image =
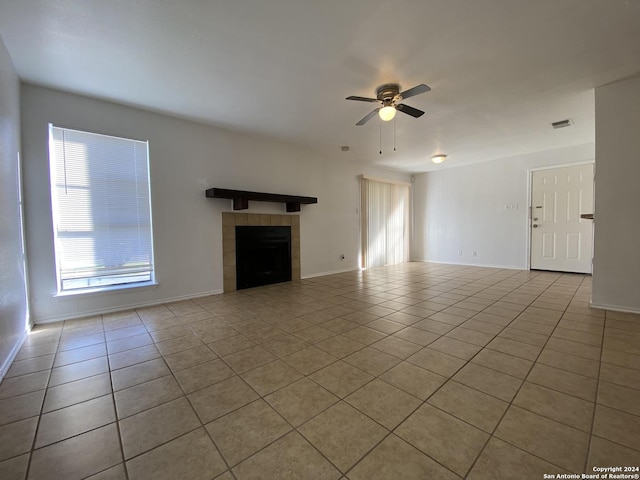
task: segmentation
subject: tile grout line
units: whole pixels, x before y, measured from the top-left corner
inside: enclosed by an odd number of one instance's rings
[[[530,367],[528,372],[517,390],[513,396],[507,407],[496,424],[489,437],[469,468],[465,475],[465,479],[473,469],[478,460],[482,455],[491,439],[495,438],[511,445],[518,449],[543,460],[548,463],[553,464],[548,460],[544,459],[533,453],[522,449],[518,446],[514,445],[509,442],[495,436],[496,431],[502,422],[507,413],[514,404],[513,403],[523,386],[526,382],[528,377],[535,366],[537,361],[551,337],[562,317],[562,314],[559,319],[544,345]],[[546,288],[537,296],[535,300],[531,302],[530,306],[558,281],[562,277],[562,273]],[[517,318],[511,321],[515,321]],[[507,328],[510,322],[505,328]],[[564,312],[566,312],[566,307]]]
[[[444,310],[452,306],[454,306],[471,298],[475,295],[479,293],[483,290],[479,290],[474,293],[468,294],[470,293],[465,294],[464,298],[458,299],[456,303],[449,305],[445,305]],[[512,287],[512,288],[511,292],[506,293],[501,297],[497,299],[493,299],[492,303],[487,306],[485,306],[485,309],[497,303],[503,298],[513,292],[516,289],[528,283],[528,281],[525,281],[518,286],[516,287]],[[403,297],[409,295],[414,292],[409,291],[409,293],[404,293],[403,295],[401,291],[403,287],[399,287],[393,291],[396,291],[400,297]],[[263,325],[266,327],[271,326],[277,326],[278,322],[275,322],[271,320],[267,321],[265,321]],[[511,324],[517,317],[513,319],[502,328],[502,330],[494,335],[493,334],[493,338],[496,338],[499,334],[501,332],[506,328],[508,328]],[[484,290],[486,290],[506,280],[507,279],[501,279],[494,283],[486,286]],[[350,355],[351,355],[368,347],[375,349],[376,348],[371,346],[376,343],[378,342],[374,342],[373,344],[364,345],[363,347],[355,352],[351,352]],[[321,324],[325,322],[316,322],[311,324],[308,328],[310,328],[316,326],[323,328]],[[381,332],[385,335],[384,336],[381,340],[391,337],[389,336],[393,336],[395,332],[391,333]],[[464,322],[456,326],[454,326],[454,329],[462,326],[464,329],[464,323],[465,323],[473,317],[468,317],[470,318],[466,318]],[[406,361],[406,358],[399,357],[395,356],[397,355],[391,354],[393,357],[399,360],[399,363]],[[269,362],[268,361],[265,365],[276,361],[282,361],[281,357],[276,356],[276,358],[275,358]],[[321,367],[325,368],[330,365],[339,361],[343,361],[345,357],[340,358],[328,365]],[[185,323],[184,325],[192,331],[193,331],[196,337],[201,338],[193,330],[189,325]],[[333,335],[328,339],[334,338],[341,335],[340,333],[336,333],[332,331]],[[317,299],[316,300],[315,302],[309,302],[312,303],[321,302],[323,297],[312,297]],[[315,383],[317,383],[312,379],[310,377],[311,374],[307,375],[303,374],[303,378],[308,378]],[[240,377],[241,380],[246,383],[246,379],[245,381],[241,376],[241,375],[234,371],[234,375]],[[462,368],[470,363],[475,356],[475,354],[471,359],[466,362],[461,368]],[[162,358],[166,365],[166,356],[162,354],[161,353],[159,358]],[[375,315],[376,318],[371,321],[375,321],[376,319],[380,319],[385,318],[385,316],[381,316]],[[469,344],[481,347],[480,350],[481,352],[485,347],[486,349],[486,345],[482,346],[482,345]],[[380,375],[378,375],[373,377],[367,384],[371,382],[375,379],[379,379]],[[169,369],[169,371],[176,380],[175,373],[172,369]],[[291,318],[297,318],[302,316],[306,314],[303,313],[301,314],[296,314],[298,315]],[[352,298],[351,301],[356,302],[361,301],[357,298]],[[339,401],[345,401],[345,403],[350,405],[344,398],[340,398]],[[475,283],[475,280],[470,281],[466,282],[467,285],[473,283]],[[415,305],[415,303],[413,304],[406,304],[407,306],[403,308],[408,308],[413,305]],[[412,413],[410,413],[405,419],[400,422],[401,425]],[[441,337],[446,336],[446,334],[439,334],[438,338],[443,338]],[[360,291],[364,289],[358,289],[354,287],[354,292]],[[370,452],[369,450],[361,459],[361,460],[367,456]],[[409,325],[403,324],[404,325],[403,329],[411,326],[413,324]],[[419,351],[427,347],[428,345],[427,346],[419,345],[421,347]],[[366,415],[366,414],[355,407],[354,408],[364,415]],[[210,349],[212,348],[208,345],[210,344],[203,343],[203,345],[205,345]],[[190,349],[187,349],[183,350],[179,350],[177,353],[184,351],[188,351]],[[538,358],[534,361],[532,365],[535,365],[537,360],[538,359],[540,355],[538,355]],[[425,403],[431,396],[426,400],[422,401],[421,405]],[[309,346],[316,346],[318,342],[314,343]],[[242,332],[238,331],[238,335],[244,335]],[[216,354],[218,358],[219,358],[226,364],[219,355]],[[446,383],[453,378],[451,377],[444,382]],[[380,351],[383,353],[389,355],[386,351]],[[259,398],[264,400],[264,397],[259,395]],[[382,441],[390,435],[390,432],[388,435],[384,437]],[[177,318],[182,321],[180,317],[176,316],[173,318]],[[287,336],[291,334],[291,332],[286,332]],[[426,288],[422,288],[421,290],[424,290],[430,287],[427,286]],[[264,365],[260,365],[254,368],[259,368]],[[574,291],[573,298],[575,298],[576,293]],[[112,387],[112,395],[114,395],[113,388],[113,384]],[[48,385],[45,390],[45,394],[48,389]],[[446,282],[453,281],[455,280],[446,280]],[[363,325],[357,324],[359,326],[366,326],[366,324]],[[155,339],[153,342],[154,346],[156,344]],[[454,287],[454,290],[459,288],[461,287]],[[440,294],[443,295],[447,293],[448,292],[444,291],[446,292]],[[396,310],[396,312],[400,312],[403,310]],[[57,350],[59,350],[60,346],[58,344]],[[321,311],[325,309],[321,309],[319,310],[314,310],[317,311]],[[333,317],[333,319],[338,318],[342,318],[340,317]],[[558,327],[558,323],[556,323],[556,327],[554,329]],[[42,405],[41,408],[41,413],[40,417],[42,414]],[[545,292],[546,290],[551,287],[546,287]],[[176,315],[177,315],[177,312],[172,312]],[[407,285],[411,283],[412,282],[407,282]],[[542,293],[538,295],[539,298],[542,294]],[[354,310],[357,311],[362,311],[362,309],[358,310]],[[107,360],[109,361],[108,354],[107,356]],[[421,291],[419,290],[415,290],[415,292]],[[374,306],[378,304],[370,304]],[[323,385],[318,385],[322,388],[325,388],[321,386]],[[536,307],[539,308],[546,308],[544,307]],[[460,340],[466,343],[469,343],[462,340]],[[557,280],[557,279],[553,282],[554,284]],[[549,335],[548,339],[552,336],[550,335]],[[376,446],[375,446],[371,449],[373,450]],[[111,371],[109,368],[109,372],[111,373]],[[50,381],[50,376],[49,379],[48,384]],[[188,396],[185,393],[184,396]],[[124,460],[124,454],[123,456],[123,462]],[[385,300],[388,301],[393,301],[391,300]],[[450,338],[455,338],[453,337],[447,337]],[[358,388],[361,388],[365,385],[362,386]],[[370,419],[371,417],[366,416]],[[565,307],[565,312],[567,311]],[[601,357],[602,355],[602,350],[601,352]],[[328,351],[327,353],[331,355]],[[269,394],[270,394],[274,392],[270,392]],[[359,461],[355,464],[359,463],[360,459]],[[462,295],[460,294],[455,294],[458,295]],[[461,308],[465,308],[463,307],[458,307]],[[71,362],[74,363],[78,363],[76,362]],[[487,368],[491,368],[489,367],[484,367]],[[429,298],[433,298],[435,297],[431,297]],[[330,308],[332,307],[328,307],[326,308]],[[128,337],[124,337],[122,338],[126,338]],[[399,337],[395,337],[393,338],[397,338]],[[544,345],[542,348],[544,349]],[[77,348],[81,348],[83,347],[79,347]],[[576,372],[572,372],[570,373],[574,373]],[[526,379],[522,381],[524,382]],[[153,408],[155,407],[151,407],[149,408]],[[126,351],[125,349],[123,352]],[[388,371],[389,369],[385,370]],[[251,388],[250,384],[249,387]],[[147,408],[145,411],[148,410]],[[458,417],[453,416],[456,418]],[[376,420],[371,419],[374,421]],[[294,291],[293,288],[292,291]],[[386,315],[387,316],[391,314]],[[282,387],[283,388],[287,386]],[[470,289],[469,292],[471,291]],[[440,295],[435,295],[438,296]],[[427,300],[422,300],[425,301]],[[419,303],[421,302],[416,302]],[[427,318],[429,317],[424,317]],[[195,323],[197,322],[192,322]],[[146,324],[145,327],[146,329]],[[122,327],[125,328],[127,327]],[[358,327],[353,327],[356,328]],[[572,341],[574,340],[569,340]],[[196,348],[198,347],[193,347]],[[320,347],[315,347],[318,348]],[[353,367],[356,368],[358,367]],[[419,367],[422,368],[424,367]],[[207,387],[202,387],[205,388]],[[471,388],[473,387],[468,387]],[[404,392],[407,393],[409,392]],[[325,411],[327,410],[322,410]],[[34,440],[35,442],[35,437]],[[214,444],[215,446],[215,441]]]
[[[362,412],[359,408],[355,407],[345,400],[345,398],[347,397],[343,398],[338,397],[339,401],[329,406],[325,409],[305,421],[301,426],[305,424],[314,418],[325,412],[330,408],[335,405],[341,402],[345,402],[345,403],[353,408],[354,408],[360,413],[364,415],[383,428],[389,432],[385,435],[385,436],[381,438],[379,442],[375,443],[368,451],[357,460],[355,464],[350,467],[344,473],[345,475],[350,471],[365,458],[372,451],[379,445],[387,438],[393,434],[394,435],[395,435],[394,430],[400,426],[408,418],[424,404],[425,404],[429,397],[430,398],[434,394],[437,392],[433,392],[427,399],[423,401],[412,411],[400,422],[393,429],[389,429],[383,425],[379,424],[376,420],[372,418],[364,412]],[[359,390],[361,388],[362,388],[377,379],[379,379],[380,375],[376,376],[373,377],[373,378],[357,389],[355,390]],[[427,455],[431,460],[438,464],[439,464],[444,468],[450,471],[451,471],[449,468],[442,464],[438,461]],[[300,432],[299,432],[297,427],[294,427],[305,439],[307,438]],[[313,379],[309,378],[309,376],[305,376],[305,378],[307,378],[317,384]],[[333,464],[333,462],[332,462],[320,452],[321,455]],[[370,346],[371,345],[366,345],[363,349],[357,350],[359,351],[363,350],[365,348]],[[460,369],[464,367],[468,362],[461,366]],[[394,367],[390,367],[389,369],[385,370],[386,371],[382,373],[384,373]],[[387,338],[393,334],[389,334],[384,338]],[[441,335],[437,338],[441,338],[445,335]],[[421,350],[427,347],[429,345],[425,346],[421,349]],[[323,386],[318,384],[321,388],[325,388]],[[312,445],[316,450],[318,450],[313,444]],[[443,385],[448,382],[448,380],[443,383]],[[343,359],[339,359],[338,361],[343,361]],[[417,448],[416,447],[412,445],[413,448]],[[339,468],[337,469],[341,472],[342,472]],[[497,302],[493,302],[492,304]],[[332,363],[336,363],[338,362],[334,362]],[[325,367],[322,368],[326,368],[326,365]],[[398,437],[401,438],[402,440],[402,437]],[[410,443],[407,444],[411,445]],[[454,473],[455,475],[455,472],[451,472]],[[401,362],[403,361],[402,359]],[[353,367],[356,368],[358,367]],[[316,372],[311,372],[314,373]],[[417,399],[420,400],[422,399]]]
[[[192,403],[190,398],[183,390],[184,396],[190,407],[193,412],[200,423],[200,427],[197,427],[203,429],[208,439],[209,438],[213,445],[216,451],[226,466],[226,470],[215,477],[216,478],[226,472],[230,473],[235,480],[236,477],[232,470],[230,465],[212,436],[206,427],[197,411]],[[158,447],[156,445],[153,449],[143,452],[139,455],[142,455]],[[168,443],[176,439],[175,438],[169,440],[164,443]],[[196,430],[195,429],[182,435],[183,436]],[[229,412],[225,415],[232,413],[233,412]],[[249,402],[247,405],[253,402]],[[211,421],[215,421],[215,419]]]
[[[111,359],[108,352],[106,334],[105,335],[105,347],[107,355],[107,361],[109,377],[109,382],[111,389],[111,396],[115,419],[116,432],[118,437],[118,442],[122,459],[122,463],[126,480],[130,480],[127,463],[127,459],[125,455],[123,442],[120,425],[120,420],[115,397],[116,393],[114,386],[111,365]],[[104,317],[102,317],[103,324],[104,326]],[[139,317],[136,311],[136,315]]]
[[[25,480],[29,477],[32,462],[37,438],[39,433],[40,425],[43,415],[43,411],[48,389],[50,384],[53,371],[53,364],[54,363],[60,348],[60,340],[64,329],[62,327],[60,333],[58,337],[58,344],[56,348],[56,352],[54,357],[54,361],[50,370],[48,377],[38,415],[38,418],[34,435],[29,452],[29,457],[26,470],[25,471]]]
[[[505,328],[509,325],[507,323],[507,326],[506,324],[504,328]],[[364,415],[364,412],[360,412],[363,413]],[[386,335],[389,336],[389,335],[390,334]],[[575,292],[574,295],[575,297]],[[442,334],[441,336],[443,336]],[[373,381],[372,379],[371,381]],[[548,288],[549,288],[549,287],[548,286]],[[494,303],[495,303],[495,302],[494,301]],[[516,318],[517,318],[517,317],[516,316]],[[497,335],[496,334],[496,336],[497,336]],[[533,364],[532,365],[533,367]],[[377,378],[377,377],[376,376],[376,378]],[[362,387],[361,386],[361,388],[362,388]],[[343,400],[344,400],[344,399],[343,398]],[[347,401],[347,403],[348,403],[348,402]],[[366,415],[366,414],[365,413],[365,415]],[[374,419],[374,421],[375,421],[375,420]]]
[[[303,375],[303,377],[263,396],[252,387],[248,382],[232,369],[232,370],[236,376],[258,395],[258,398],[250,402],[232,410],[212,420],[211,423],[230,415],[247,406],[258,401],[262,401],[292,428],[275,439],[269,442],[245,458],[238,462],[232,467],[230,467],[226,459],[215,443],[213,438],[205,427],[205,430],[218,450],[228,468],[234,478],[237,478],[232,470],[252,457],[270,446],[290,433],[295,431],[299,435],[321,456],[342,474],[342,471],[330,460],[314,445],[298,430],[298,427],[294,426],[290,421],[281,414],[267,401],[265,397],[271,394],[303,379],[308,379],[324,390],[333,395],[333,394],[320,385],[313,381],[309,376],[297,371]],[[333,406],[339,403],[343,400],[336,396],[339,400],[305,421],[301,426],[326,411]]]
[[[234,374],[234,376],[238,378],[259,397],[252,401],[230,411],[212,420],[210,423],[214,422],[220,419],[230,415],[239,410],[259,400],[264,402],[271,409],[291,427],[291,430],[289,430],[285,433],[262,447],[244,459],[235,464],[233,468],[237,467],[239,465],[282,438],[290,433],[290,432],[295,431],[304,438],[306,439],[292,424],[271,406],[269,402],[246,381],[241,375],[242,375],[235,370],[222,357],[218,355],[218,359],[224,363]],[[191,407],[196,414],[199,420],[207,435],[210,439],[227,467],[226,471],[230,473],[235,480],[237,478],[232,468],[225,457],[215,441],[206,427],[202,422],[202,420],[191,402],[189,396],[185,392],[185,397],[186,397]],[[281,358],[276,356],[276,358],[264,364],[255,367],[254,369],[256,369],[273,362],[278,361],[282,361]],[[333,465],[334,464],[328,460],[314,445],[309,442],[313,449],[319,453],[319,454]],[[254,347],[248,347],[248,348],[241,350],[238,352],[234,352],[228,355],[231,355],[244,351]],[[226,380],[226,379],[208,386],[206,386],[200,389],[194,391],[198,391]],[[308,378],[308,376],[299,372],[304,376],[301,378]],[[173,370],[170,369],[172,374],[175,377]],[[241,332],[237,332],[241,335],[245,335]],[[259,343],[253,346],[260,346]],[[284,388],[291,384],[281,387]],[[294,368],[292,367],[289,365],[290,368]],[[230,378],[235,378],[233,377],[227,377]],[[213,353],[217,355],[214,351]],[[247,371],[254,370],[251,369]],[[270,394],[274,392],[269,392]],[[338,467],[334,465],[336,468]]]
[[[508,402],[508,405],[501,417],[496,424],[492,431],[493,432],[486,432],[490,434],[487,440],[467,471],[465,477],[472,471],[474,466],[477,461],[481,456],[489,442],[494,436],[495,430],[496,430],[512,404],[513,401],[517,395],[520,389],[526,380],[526,376],[525,379],[518,379],[523,381],[520,386],[516,392],[513,396],[511,402]],[[498,338],[499,334],[503,332],[507,328],[524,312],[525,312],[528,307],[532,306],[536,299],[540,297],[555,281],[547,287],[533,300],[515,317],[511,321],[504,325],[504,326],[500,331],[496,333],[493,339]],[[460,369],[458,369],[456,373],[470,363],[474,363],[471,361],[481,352],[486,348],[492,350],[486,346],[485,346],[465,363]],[[442,386],[429,397],[425,403],[439,391],[444,385],[450,381],[454,381],[453,378],[455,376],[455,372],[451,377],[444,382]],[[441,409],[439,409],[459,420],[464,422],[474,427],[475,428],[479,428],[474,425],[470,424],[464,420],[459,418],[451,413],[445,411]],[[504,295],[501,299],[507,296],[515,290],[513,290],[508,294]],[[535,360],[531,366],[529,372],[535,364]],[[522,283],[520,286],[524,285],[529,282]],[[490,368],[489,366],[484,368]],[[431,405],[437,408],[437,406]],[[501,372],[497,371],[500,373],[505,373]],[[473,388],[472,386],[468,388]],[[501,353],[505,352],[498,352]],[[494,350],[492,351],[498,351]],[[516,378],[518,377],[513,377]],[[484,393],[486,392],[481,392]]]
[[[594,433],[593,433],[598,406],[598,399],[600,395],[600,376],[602,361],[604,354],[604,347],[605,335],[607,324],[607,311],[605,311],[604,320],[602,330],[602,339],[600,349],[600,357],[598,367],[598,373],[596,381],[596,391],[593,412],[590,425],[589,438],[587,446],[587,451],[584,464],[584,471],[586,474],[588,465]]]
[[[352,408],[354,408],[360,413],[364,415],[383,428],[389,432],[387,435],[386,435],[368,451],[353,465],[346,471],[343,473],[346,474],[346,472],[351,470],[356,464],[368,455],[368,453],[374,449],[386,438],[391,435],[392,432],[384,426],[380,424],[374,419],[370,417],[364,412],[363,412],[356,407],[355,407],[345,400],[346,396],[345,398],[336,397],[339,399],[338,402],[336,402],[330,405],[325,409],[317,413],[310,418],[305,421],[301,426],[303,425],[325,412],[332,407],[341,402],[344,402]],[[283,418],[289,425],[303,437],[306,441],[310,443],[315,450],[319,452],[321,456],[331,463],[333,465],[342,473],[342,470],[339,468],[321,452],[312,444],[306,438],[303,433],[299,431],[298,427],[293,426],[289,421]],[[336,361],[324,366],[321,368],[309,374],[308,375],[301,372],[304,376],[303,378],[309,379],[311,381],[318,386],[326,391],[327,391],[324,387],[316,382],[311,378],[310,379],[310,375],[314,373],[338,362],[339,361],[343,361],[344,359],[339,357]],[[247,459],[254,455],[258,453],[260,451],[266,448],[273,443],[279,439],[277,439],[272,442],[271,442],[252,454]],[[379,378],[379,374],[378,376],[373,376],[373,378],[357,389],[357,390],[364,387],[365,386],[370,383]],[[353,352],[349,355],[351,355],[360,351],[361,351],[365,348],[370,347],[370,345],[364,345],[363,347],[355,352]],[[409,413],[405,419],[405,420],[417,410],[422,404],[420,404],[415,410]],[[263,396],[260,396],[260,399],[264,401],[273,409],[269,403],[270,402],[267,402]],[[237,373],[235,374],[238,376],[246,383],[246,380],[239,376],[241,375]],[[228,412],[228,413],[218,418],[221,418],[234,412]],[[392,335],[388,334],[387,334],[386,335],[383,339],[388,337]],[[385,370],[385,372],[389,370],[394,367],[390,367],[389,369]],[[339,334],[332,336],[331,338],[338,336]],[[282,387],[283,388],[284,388],[289,385],[291,385],[291,383],[287,385]],[[239,407],[238,409],[234,410],[235,411],[236,411],[243,407]],[[282,418],[280,414],[276,411],[277,414]],[[277,359],[282,361],[280,357]],[[244,459],[241,463],[245,461],[246,459]],[[310,345],[314,347],[314,344]],[[260,366],[259,366],[255,368],[260,368]],[[268,394],[270,394],[275,392],[271,392]],[[331,391],[329,393],[333,395]],[[267,363],[271,363],[273,362],[269,362]],[[259,395],[257,391],[256,393]],[[295,370],[295,367],[291,367],[294,368]],[[281,437],[278,438],[282,438],[282,435]],[[251,387],[251,385],[248,386]],[[222,358],[221,359],[224,361]]]
[[[427,402],[435,395],[447,384],[451,381],[454,381],[453,378],[458,372],[471,362],[473,358],[485,348],[483,347],[474,355],[461,366],[454,372],[435,390],[424,400],[406,417],[392,429],[390,431],[388,435],[387,435],[366,454],[362,457],[353,465],[349,471],[353,468],[359,463],[378,445],[388,437],[393,434],[397,436],[403,441],[424,454],[433,461],[440,465],[444,468],[459,476],[458,474],[442,463],[436,459],[430,456],[424,452],[414,445],[408,442],[402,437],[396,434],[395,431],[398,428],[412,415],[419,409],[426,404],[441,411],[474,428],[478,429],[476,426],[471,424],[464,420],[459,418],[451,413],[443,410],[436,406]],[[483,448],[478,454],[472,465],[471,465],[467,471],[467,475],[468,474],[479,457],[484,449],[484,445]],[[500,332],[501,332],[516,318],[514,318],[502,328],[499,332],[495,334],[494,338],[496,338]],[[485,308],[488,308],[499,301],[498,299]],[[487,444],[493,435],[489,432],[489,438],[487,441]],[[439,338],[443,337],[447,334],[442,334]],[[422,348],[427,348],[430,344]],[[495,428],[497,428],[498,422]],[[483,430],[479,429],[484,432]],[[505,411],[506,414],[506,408]]]
[[[141,413],[149,411],[155,408],[169,403],[183,397],[185,398],[197,419],[200,424],[200,426],[176,436],[178,437],[171,438],[154,446],[152,449],[146,450],[128,459],[126,457],[124,453],[123,442],[119,423],[121,419],[120,419],[115,406],[115,390],[112,385],[114,408],[116,412],[116,419],[117,429],[121,450],[125,472],[129,480],[129,476],[127,464],[128,461],[141,456],[163,445],[165,445],[177,439],[185,436],[199,428],[203,428],[207,437],[211,439],[215,449],[223,460],[227,468],[225,471],[231,471],[225,459],[220,452],[218,447],[209,434],[192,404],[189,398],[175,376],[173,371],[167,363],[164,355],[159,351],[160,356],[146,361],[151,361],[161,359],[169,371],[166,375],[127,387],[130,388],[170,375],[181,389],[183,394],[179,397],[168,400],[144,409],[128,416],[123,418],[130,418]],[[140,318],[141,323],[151,338],[152,340],[152,345],[156,348],[156,343],[144,323]],[[140,362],[115,370],[116,371],[143,363],[147,362]],[[109,371],[110,375],[112,371],[110,367]],[[136,347],[140,349],[145,347]],[[176,354],[180,352],[172,352]],[[121,390],[119,391],[126,390],[126,388]],[[176,316],[175,318],[181,319]],[[135,348],[129,350],[135,350]]]

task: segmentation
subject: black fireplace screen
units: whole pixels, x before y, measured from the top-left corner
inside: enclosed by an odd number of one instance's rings
[[[291,281],[292,277],[291,268],[291,226],[236,226],[236,289],[242,289],[282,282]]]

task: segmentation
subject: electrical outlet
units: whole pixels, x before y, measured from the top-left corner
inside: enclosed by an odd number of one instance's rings
[[[463,250],[459,250],[458,253],[459,256],[462,256],[463,254]]]
[[[342,261],[345,260],[345,254],[341,254],[340,256],[340,260]]]
[[[472,254],[473,257],[477,257],[478,253],[477,255],[477,251],[473,251]]]

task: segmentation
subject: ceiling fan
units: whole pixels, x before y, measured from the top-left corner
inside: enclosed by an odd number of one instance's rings
[[[400,103],[403,99],[409,98],[424,93],[428,92],[432,89],[423,83],[400,93],[400,85],[393,83],[382,85],[376,89],[376,98],[371,98],[356,96],[350,96],[345,99],[350,100],[378,103],[382,106],[375,109],[355,124],[360,126],[366,123],[377,114],[384,121],[391,121],[395,116],[397,110],[416,118],[422,116],[425,112],[407,105]]]

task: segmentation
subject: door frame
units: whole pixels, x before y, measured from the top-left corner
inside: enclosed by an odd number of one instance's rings
[[[533,173],[537,171],[556,169],[560,168],[593,164],[594,182],[595,182],[596,169],[595,160],[589,160],[549,165],[537,167],[532,167],[527,169],[527,202],[526,225],[526,270],[531,270],[531,239],[532,229],[531,225],[533,201],[532,200],[532,189]],[[592,229],[592,247],[594,244],[595,236],[593,226]],[[593,209],[595,214],[595,187],[594,189]],[[592,274],[593,272],[593,263],[592,265]]]

